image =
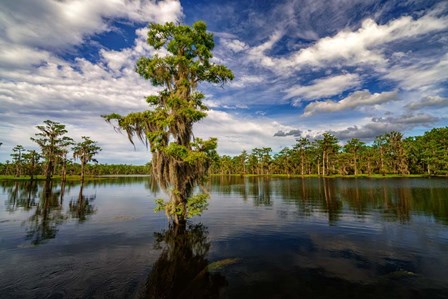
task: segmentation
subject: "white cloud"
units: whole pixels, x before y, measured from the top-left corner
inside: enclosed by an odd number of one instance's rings
[[[209,110],[208,117],[195,126],[196,136],[204,138],[212,137],[218,137],[218,149],[221,154],[226,154],[235,155],[241,153],[242,149],[250,150],[256,147],[264,147],[268,145],[275,151],[290,145],[294,142],[287,139],[274,138],[274,134],[279,131],[289,131],[294,128],[283,125],[272,119],[265,117],[251,118],[244,115],[232,114],[226,112],[214,110]]]
[[[3,111],[14,111],[24,113],[43,111],[50,113],[58,113],[62,111],[70,111],[75,112],[84,110],[88,113],[104,114],[115,109],[120,110],[141,109],[146,107],[144,97],[156,91],[149,83],[141,79],[133,70],[136,60],[142,55],[149,55],[155,52],[148,46],[142,46],[146,38],[140,33],[144,30],[137,30],[138,36],[133,47],[117,51],[100,50],[100,61],[96,64],[82,58],[76,58],[72,64],[50,54],[44,62],[39,65],[21,69],[0,69],[0,77],[4,79],[0,81],[0,102],[4,102]]]
[[[263,76],[257,75],[245,75],[243,76],[234,78],[236,79],[232,81],[229,84],[230,87],[238,88],[242,88],[247,86],[250,85],[264,82],[265,78]]]
[[[238,109],[248,109],[248,106],[244,104],[228,105],[224,104],[219,101],[212,99],[208,99],[208,98],[203,101],[203,102],[208,108],[212,108],[231,109],[233,110]]]
[[[182,15],[182,8],[179,1],[169,0],[161,1],[137,0],[133,1],[119,0],[95,0],[55,1],[51,0],[29,1],[18,0],[3,2],[0,14],[0,26],[4,39],[12,43],[45,48],[63,48],[81,43],[88,36],[110,30],[107,20],[113,18],[121,18],[139,22],[158,22],[177,21]]]
[[[0,38],[0,67],[3,69],[21,69],[30,67],[32,65],[37,65],[42,63],[48,60],[52,56],[48,51],[40,50],[17,44],[11,44],[6,42]]]
[[[393,101],[398,100],[397,91],[377,93],[372,94],[366,90],[361,90],[363,91],[358,91],[351,94],[347,97],[339,101],[333,101],[331,100],[314,102],[307,105],[304,112],[303,116],[310,116],[316,114],[320,112],[332,112],[341,111],[349,109],[354,109],[360,107],[377,105]]]
[[[232,39],[230,40],[222,38],[221,41],[222,44],[227,48],[236,53],[243,51],[247,49],[248,49],[248,45],[241,41],[237,39]]]
[[[376,66],[387,64],[387,59],[382,52],[381,47],[391,42],[406,39],[413,39],[428,33],[447,30],[448,26],[448,17],[437,17],[432,14],[428,14],[418,19],[413,19],[412,17],[406,16],[400,18],[383,25],[377,24],[373,19],[366,19],[358,30],[354,31],[346,30],[340,32],[333,36],[322,38],[313,45],[309,47],[301,49],[293,54],[280,58],[270,57],[267,53],[282,36],[281,31],[277,32],[266,42],[257,47],[253,48],[249,50],[250,58],[254,61],[281,74],[287,74],[304,66],[314,66],[321,67],[333,62],[340,62],[345,65],[352,65],[367,64]]]
[[[248,50],[249,55],[249,59],[261,64],[262,66],[270,68],[274,66],[274,71],[277,67],[274,65],[277,63],[276,59],[270,57],[265,54],[265,52],[269,50],[273,47],[275,43],[279,41],[283,35],[283,31],[275,31],[269,38],[269,39],[260,45],[256,47],[254,47]]]
[[[87,0],[63,1],[44,0],[40,1],[5,1],[0,12],[0,67],[10,69],[27,68],[42,64],[48,61],[58,53],[86,41],[90,36],[114,29],[109,25],[110,19],[126,19],[142,23],[174,21],[182,18],[182,8],[179,1],[171,0],[160,1],[138,0],[134,1],[118,0],[113,1],[107,0],[101,0],[91,1]]]
[[[329,77],[313,80],[310,85],[302,86],[294,86],[286,90],[287,95],[286,98],[297,97],[304,99],[313,99],[318,98],[327,97],[339,94],[344,91],[358,86],[361,84],[361,80],[357,74],[345,74]]]
[[[448,79],[448,54],[439,59],[429,60],[426,59],[406,66],[398,65],[391,67],[383,76],[383,78],[393,80],[399,82],[401,87],[408,90],[423,89],[432,89],[435,84],[442,82],[446,82]]]

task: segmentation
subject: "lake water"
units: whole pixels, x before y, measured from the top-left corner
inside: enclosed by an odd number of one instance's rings
[[[212,177],[208,187],[211,193],[208,210],[200,217],[193,218],[184,229],[170,226],[164,214],[153,212],[155,198],[165,197],[153,182],[144,177],[110,179],[87,183],[81,188],[80,184],[67,183],[65,187],[53,186],[51,192],[44,192],[43,186],[24,182],[0,182],[0,298],[448,298],[448,180],[443,178],[345,179],[234,177]]]

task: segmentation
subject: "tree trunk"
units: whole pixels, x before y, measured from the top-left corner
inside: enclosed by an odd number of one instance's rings
[[[50,182],[52,178],[53,163],[54,162],[50,161],[47,163],[46,172],[45,170],[46,180],[48,182]]]
[[[383,149],[384,148],[380,147],[380,172],[383,176],[385,175],[384,164],[383,153]]]
[[[62,164],[62,168],[61,172],[62,176],[62,182],[65,182],[66,180],[66,160],[64,159]]]
[[[325,176],[326,174],[326,169],[325,158],[326,154],[324,150],[322,156],[322,176]]]
[[[34,179],[34,173],[35,163],[35,159],[34,154],[31,158],[31,165],[30,176],[30,180],[33,181]]]
[[[369,177],[371,174],[371,169],[370,158],[368,158],[367,161],[367,170]]]
[[[84,175],[85,167],[84,169],[85,165],[85,163],[82,159],[81,164],[81,181],[83,184],[84,180]]]
[[[304,176],[304,154],[302,150],[301,157],[301,175]]]

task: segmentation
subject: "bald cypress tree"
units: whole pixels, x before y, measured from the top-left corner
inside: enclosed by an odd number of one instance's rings
[[[173,23],[159,24],[150,24],[147,42],[156,49],[165,49],[167,54],[163,56],[141,57],[136,63],[136,72],[155,86],[159,86],[163,88],[158,94],[146,97],[150,108],[145,111],[131,113],[124,116],[117,114],[104,115],[105,120],[114,124],[117,129],[126,132],[131,143],[137,138],[149,146],[152,156],[152,173],[159,183],[170,195],[169,202],[158,201],[159,208],[164,210],[177,224],[185,222],[186,218],[199,213],[206,206],[206,196],[202,194],[193,196],[193,188],[203,180],[216,153],[217,139],[213,138],[206,140],[193,137],[193,124],[206,117],[207,108],[202,101],[205,96],[197,90],[198,83],[205,82],[221,84],[233,79],[233,74],[227,67],[211,62],[214,45],[213,35],[207,32],[205,22],[199,21],[190,26],[178,25]]]
[[[99,153],[102,149],[98,146],[96,141],[91,140],[90,137],[82,136],[83,141],[75,144],[73,148],[72,147],[73,153],[73,157],[80,160],[81,166],[81,182],[84,182],[85,172],[85,166],[91,161],[96,162],[98,161],[92,157]]]
[[[31,137],[30,139],[38,144],[41,149],[42,153],[42,157],[44,157],[46,165],[45,170],[45,176],[47,182],[51,181],[56,163],[63,155],[67,147],[73,143],[73,139],[64,135],[68,132],[67,131],[64,125],[50,120],[46,120],[43,125],[35,126],[40,132],[35,134],[35,137]]]

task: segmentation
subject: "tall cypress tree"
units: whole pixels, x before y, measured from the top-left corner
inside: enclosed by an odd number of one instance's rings
[[[116,113],[102,116],[109,122],[114,121],[117,129],[125,131],[132,144],[135,137],[149,145],[152,156],[152,173],[159,183],[170,195],[170,202],[159,201],[160,209],[164,209],[169,216],[178,224],[184,222],[187,217],[197,214],[206,206],[206,198],[205,194],[192,196],[193,188],[201,182],[205,176],[213,158],[216,154],[217,138],[206,140],[193,137],[193,124],[206,117],[208,108],[202,102],[204,95],[197,90],[198,84],[202,82],[217,83],[222,84],[233,79],[233,74],[227,67],[211,62],[214,45],[213,35],[207,32],[206,23],[199,21],[190,26],[178,25],[173,23],[159,24],[150,24],[147,42],[157,50],[164,48],[168,54],[164,56],[141,57],[136,63],[136,72],[154,85],[164,87],[158,94],[147,97],[150,109],[145,111],[133,113],[123,116]]]

